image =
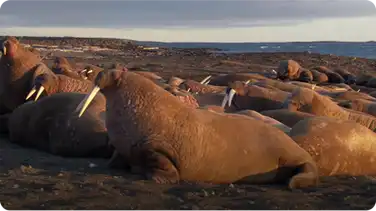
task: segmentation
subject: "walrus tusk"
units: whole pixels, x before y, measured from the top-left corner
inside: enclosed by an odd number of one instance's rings
[[[201,81],[200,83],[203,84],[207,81],[213,76],[210,75],[208,76]]]
[[[228,100],[228,94],[226,94],[222,102],[221,107],[224,108]]]
[[[84,70],[80,71],[80,75],[81,74],[87,71],[87,69],[82,69]]]
[[[90,69],[90,70],[86,72],[88,73],[92,73],[94,71]]]
[[[34,86],[28,94],[26,98],[24,99],[27,100],[36,92],[36,87]]]
[[[205,82],[204,85],[208,85],[209,84],[211,80],[209,80]]]
[[[272,71],[274,74],[278,74],[277,73],[273,68]]]
[[[6,56],[7,50],[7,49],[4,45],[3,47],[3,56]]]
[[[250,82],[250,80],[247,80],[245,83],[245,85],[248,85]]]
[[[86,96],[84,100],[83,99],[84,104],[80,103],[78,107],[77,106],[76,111],[80,110],[79,116],[80,118],[85,111],[89,105],[96,95],[100,90],[100,87],[96,86],[95,86],[91,92]],[[80,108],[81,107],[83,108]]]
[[[190,92],[191,88],[189,88],[188,87],[187,92]]]
[[[237,92],[233,89],[231,89],[228,95],[229,95],[228,106],[230,107],[232,103],[233,98],[236,93]]]
[[[37,101],[40,96],[45,89],[42,85],[39,89],[37,94],[34,100],[35,101]]]
[[[225,95],[224,99],[223,99],[221,107],[223,107],[224,108],[226,103],[228,102],[228,106],[230,107],[234,96],[236,93],[237,92],[233,89],[231,89],[229,93]]]
[[[360,92],[360,89],[358,89],[357,92]]]
[[[315,90],[316,86],[316,84],[312,85],[312,90]]]

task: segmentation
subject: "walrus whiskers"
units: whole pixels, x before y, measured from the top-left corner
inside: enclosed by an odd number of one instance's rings
[[[85,111],[89,105],[96,95],[100,90],[100,87],[96,86],[93,89],[77,107],[75,112],[80,111],[79,116],[80,118],[82,115]],[[83,101],[83,105],[82,103]]]

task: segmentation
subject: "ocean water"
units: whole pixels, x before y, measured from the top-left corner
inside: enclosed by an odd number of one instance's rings
[[[278,43],[177,43],[145,42],[139,42],[139,44],[143,45],[159,47],[178,48],[212,48],[221,49],[220,53],[221,52],[226,53],[237,53],[260,52],[308,52],[324,54],[333,54],[341,56],[347,56],[360,57],[372,59],[376,59],[376,42],[300,42]]]

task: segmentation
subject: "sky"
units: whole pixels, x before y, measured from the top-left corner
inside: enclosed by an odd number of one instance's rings
[[[217,1],[211,0],[131,0],[113,1],[109,0],[101,1],[80,0],[70,1],[46,0],[42,1],[24,0],[9,0],[2,4],[0,11],[0,35],[33,36],[68,36],[91,37],[111,37],[147,41],[180,42],[280,42],[303,41],[367,41],[376,40],[376,8],[373,3],[367,0],[240,0]]]

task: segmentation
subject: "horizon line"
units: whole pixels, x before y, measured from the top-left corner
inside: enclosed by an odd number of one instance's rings
[[[109,39],[126,40],[136,42],[144,42],[165,43],[198,43],[213,44],[218,43],[235,44],[256,43],[254,44],[263,43],[323,43],[327,42],[346,43],[359,43],[376,42],[376,40],[360,41],[353,41],[347,40],[349,41],[329,40],[320,40],[302,41],[296,40],[298,41],[282,41],[264,42],[266,41],[260,42],[233,42],[229,41],[229,42],[224,41],[220,42],[215,42],[185,41],[187,42],[181,41],[177,41],[171,42],[163,41],[141,40],[137,40],[125,38],[117,37],[109,37],[101,36],[97,37],[93,36],[88,37],[86,36],[68,36],[60,35],[62,36],[50,35],[37,36],[31,35],[11,35],[7,34],[5,35],[0,35],[0,36],[5,37],[9,36],[18,37],[40,38],[68,38],[89,39]]]

